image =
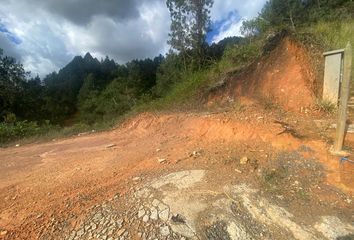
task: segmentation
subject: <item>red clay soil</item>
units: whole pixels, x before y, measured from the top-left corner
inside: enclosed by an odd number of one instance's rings
[[[229,79],[226,84],[209,95],[208,106],[212,105],[219,102],[223,103],[230,99],[237,99],[242,96],[254,97],[254,98],[272,102],[282,107],[286,110],[298,112],[302,112],[314,106],[315,100],[314,89],[315,75],[312,70],[310,58],[304,47],[286,37],[285,39],[281,40],[279,45],[270,53],[262,57],[261,60],[251,65],[247,70],[237,74],[233,78]]]
[[[271,156],[274,151],[292,150],[297,149],[302,145],[307,145],[314,150],[313,156],[322,161],[333,174],[329,179],[330,183],[341,187],[340,177],[335,159],[327,154],[327,145],[320,141],[311,139],[305,140],[299,140],[288,134],[277,135],[284,129],[278,124],[274,123],[272,113],[261,113],[255,109],[250,112],[239,114],[179,114],[161,115],[143,114],[123,125],[117,130],[40,144],[34,144],[17,148],[13,147],[0,150],[0,230],[5,231],[4,239],[38,239],[40,235],[46,232],[51,219],[58,218],[64,219],[69,216],[84,216],[86,209],[111,197],[118,193],[123,195],[132,184],[132,176],[158,176],[171,170],[198,167],[202,166],[223,172],[222,160],[232,153],[231,149],[240,153],[244,152],[251,156],[253,149],[266,149],[266,156]],[[202,148],[206,156],[202,159],[194,159],[189,153]],[[160,164],[157,158],[165,158],[169,164]],[[265,164],[268,158],[259,158],[260,164]],[[347,191],[352,191],[347,187]]]
[[[220,89],[211,96],[209,102],[225,99],[229,96],[236,97],[248,95],[245,110],[236,112],[216,113],[143,114],[128,121],[116,130],[38,144],[0,149],[0,239],[38,239],[45,233],[49,231],[49,227],[54,219],[62,219],[58,224],[59,230],[70,228],[67,224],[76,225],[89,208],[118,194],[124,195],[134,183],[131,179],[136,176],[156,177],[168,172],[184,169],[202,168],[217,172],[219,176],[235,176],[234,169],[224,165],[225,159],[238,159],[244,155],[256,158],[260,166],[268,164],[276,152],[296,150],[305,145],[312,149],[311,156],[323,163],[328,175],[326,179],[327,184],[337,187],[349,194],[353,194],[354,186],[352,182],[346,185],[342,184],[339,159],[328,154],[329,145],[322,139],[318,129],[314,125],[313,121],[308,116],[279,113],[274,110],[266,110],[259,104],[253,101],[251,97],[269,97],[287,110],[298,111],[303,107],[311,107],[314,102],[314,96],[311,90],[311,85],[314,80],[304,50],[287,38],[278,48],[251,69],[228,82],[226,88]],[[281,120],[293,125],[305,138],[298,138],[289,132],[283,132],[285,128],[274,120]],[[337,204],[342,204],[343,212],[350,212],[350,206],[336,199]],[[203,158],[194,158],[192,152],[203,151]],[[158,159],[166,159],[166,164],[159,163]],[[75,219],[68,223],[64,219]]]

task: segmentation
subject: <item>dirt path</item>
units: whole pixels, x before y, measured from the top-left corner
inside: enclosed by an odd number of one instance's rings
[[[308,120],[301,130],[307,137],[301,140],[288,133],[279,134],[285,129],[273,121],[279,117],[270,112],[251,109],[241,113],[140,115],[113,131],[93,134],[40,144],[0,149],[0,239],[194,239],[283,239],[285,235],[290,239],[334,239],[353,234],[353,186],[344,186],[341,182],[337,159],[327,155],[327,147]],[[342,227],[334,228],[328,226],[338,224]],[[240,161],[244,156],[248,156],[244,162]]]

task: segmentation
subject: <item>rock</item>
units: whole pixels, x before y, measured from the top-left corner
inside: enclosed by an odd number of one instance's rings
[[[156,207],[160,204],[160,201],[158,199],[154,199],[152,203],[153,206]]]
[[[125,229],[124,228],[120,229],[117,233],[118,237],[122,236],[125,232]]]
[[[242,157],[240,160],[240,164],[243,165],[247,164],[249,160],[246,156]]]
[[[160,152],[162,150],[160,149],[156,149],[156,152]]]
[[[145,215],[143,218],[143,222],[148,222],[149,220],[149,215]]]
[[[150,219],[155,220],[159,219],[158,218],[158,212],[156,208],[154,207],[153,206],[150,210],[151,214],[150,215]]]
[[[20,144],[17,144],[14,146],[19,147],[20,147]]]
[[[168,226],[162,226],[164,227],[160,227],[160,234],[163,236],[168,236],[170,234],[170,230]]]
[[[3,236],[7,235],[8,231],[4,230],[0,232],[0,235]]]
[[[161,202],[159,202],[158,206],[157,206],[159,211],[161,212],[165,210],[168,210],[170,208],[168,206]]]
[[[131,180],[136,181],[140,181],[142,179],[139,177],[135,177]]]
[[[97,226],[94,222],[91,226],[91,229],[94,230],[98,227]]]
[[[194,157],[195,158],[201,155],[202,154],[198,151],[194,151],[188,155],[190,156],[188,157]]]
[[[77,236],[82,237],[80,236],[84,235],[84,231],[85,230],[81,229],[77,232]]]
[[[118,219],[117,222],[116,222],[119,228],[123,226],[123,222],[125,222],[121,219]]]
[[[164,210],[159,213],[159,217],[162,221],[166,221],[165,222],[169,220],[169,210],[167,209]]]
[[[235,172],[240,173],[238,174],[242,174],[242,171],[238,170],[240,169],[235,168]]]
[[[140,209],[138,212],[138,218],[140,218],[144,216],[145,214],[145,210],[144,209]]]
[[[161,164],[166,163],[167,160],[165,159],[160,159],[159,157],[158,162]]]
[[[115,147],[117,145],[115,144],[110,144],[105,147],[107,148],[109,148],[107,149]]]

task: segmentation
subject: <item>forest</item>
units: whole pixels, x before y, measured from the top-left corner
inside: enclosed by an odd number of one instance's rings
[[[113,121],[135,109],[166,98],[188,78],[209,72],[219,72],[225,70],[219,65],[245,65],[260,55],[259,39],[265,38],[272,32],[285,30],[296,33],[320,23],[332,23],[338,21],[352,21],[354,16],[354,1],[347,0],[271,0],[266,3],[262,10],[256,18],[243,22],[242,31],[243,37],[233,37],[224,39],[218,43],[210,44],[206,43],[206,34],[211,30],[210,11],[213,4],[213,0],[167,0],[166,5],[170,12],[171,20],[169,39],[170,50],[165,56],[161,55],[157,56],[152,59],[136,59],[124,64],[119,64],[109,57],[100,60],[93,57],[88,52],[84,57],[77,56],[63,68],[42,78],[32,76],[36,73],[29,73],[25,71],[23,65],[15,59],[4,55],[0,48],[0,142],[4,143],[27,136],[44,133],[53,128],[58,129],[79,124],[89,127],[101,122]],[[183,94],[178,98],[187,98]]]

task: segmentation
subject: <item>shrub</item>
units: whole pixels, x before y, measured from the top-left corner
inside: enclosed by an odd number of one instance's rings
[[[20,121],[13,123],[6,123],[4,122],[0,123],[0,143],[5,143],[22,138],[26,136],[30,136],[36,134],[40,132],[40,128],[37,124],[36,122],[29,122],[25,120],[26,121]]]

